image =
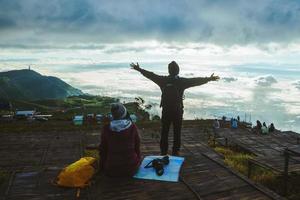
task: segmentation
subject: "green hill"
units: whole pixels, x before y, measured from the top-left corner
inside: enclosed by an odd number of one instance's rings
[[[71,120],[75,114],[101,113],[105,114],[109,112],[111,103],[118,102],[119,100],[115,98],[85,94],[81,91],[71,86],[58,78],[49,76],[44,76],[32,70],[12,70],[14,71],[0,72],[0,113],[6,114],[13,110],[36,110],[45,114],[52,114],[54,119],[66,119]],[[125,105],[130,113],[135,113],[140,119],[145,120],[149,119],[149,115],[140,104],[144,102],[132,102]]]
[[[82,91],[71,86],[65,82],[58,78],[50,76],[44,76],[34,71],[25,69],[27,70],[14,70],[6,72],[0,72],[0,97],[5,99],[14,100],[30,100],[53,99],[60,99],[65,98],[69,96],[73,96],[82,95],[83,93]]]

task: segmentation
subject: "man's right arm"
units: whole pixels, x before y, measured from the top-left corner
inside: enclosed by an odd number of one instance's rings
[[[162,79],[163,77],[158,75],[154,73],[141,68],[140,67],[138,63],[136,64],[132,63],[131,65],[132,69],[133,69],[140,72],[141,74],[155,83],[159,86],[163,85],[162,84]]]

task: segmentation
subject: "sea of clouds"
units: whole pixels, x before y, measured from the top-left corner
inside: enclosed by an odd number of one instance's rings
[[[208,76],[213,72],[221,77],[221,81],[213,82],[198,87],[187,89],[185,93],[185,98],[184,102],[185,108],[184,118],[188,119],[205,118],[219,118],[224,115],[228,117],[235,117],[239,115],[242,120],[251,121],[258,119],[267,123],[273,122],[280,128],[286,130],[299,130],[300,118],[299,82],[293,74],[289,75],[282,75],[275,73],[269,73],[267,67],[265,73],[263,67],[259,67],[260,71],[256,73],[257,66],[249,67],[241,73],[242,66],[200,66],[202,65],[184,69],[188,64],[181,63],[182,69],[181,76],[186,77],[201,77]],[[72,73],[67,76],[60,74],[64,79],[88,93],[112,96],[120,98],[125,101],[129,101],[139,96],[145,99],[147,103],[153,105],[151,112],[153,114],[160,114],[159,102],[161,93],[159,87],[138,73],[129,68],[129,64],[122,64],[116,63],[114,67],[107,68],[104,63],[103,67],[99,66],[97,70],[85,71],[78,73]],[[163,75],[167,75],[167,63],[162,64],[156,63],[148,63],[144,65],[140,64],[147,69]],[[300,73],[300,71],[294,71],[290,73]]]
[[[228,117],[240,116],[242,120],[254,122],[258,119],[268,124],[272,122],[280,129],[300,132],[300,88],[299,45],[291,45],[283,47],[273,44],[260,48],[253,46],[234,46],[226,48],[214,45],[188,44],[182,45],[153,42],[140,43],[105,45],[91,49],[83,46],[55,49],[47,48],[5,48],[1,50],[0,71],[27,68],[30,64],[32,69],[46,75],[57,76],[73,86],[78,88],[87,93],[98,95],[105,95],[119,98],[123,101],[131,101],[136,97],[141,97],[145,99],[147,104],[152,104],[151,115],[160,114],[159,102],[161,93],[159,87],[134,70],[130,69],[129,63],[139,61],[141,67],[162,75],[167,75],[167,66],[170,61],[176,60],[181,68],[180,77],[202,77],[209,76],[213,73],[221,77],[220,81],[213,82],[186,90],[184,104],[185,108],[184,117],[186,119],[222,117],[224,115]]]

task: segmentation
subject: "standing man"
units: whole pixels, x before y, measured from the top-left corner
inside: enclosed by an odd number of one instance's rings
[[[161,120],[162,124],[161,133],[160,147],[162,156],[168,154],[168,136],[169,130],[171,123],[173,123],[174,137],[172,155],[179,155],[180,146],[181,138],[181,130],[183,115],[183,102],[184,90],[188,88],[205,84],[210,81],[216,81],[220,78],[213,74],[209,77],[187,78],[182,78],[178,76],[179,72],[179,68],[178,64],[173,60],[168,66],[169,76],[161,76],[149,71],[140,68],[139,63],[135,64],[133,63],[130,65],[134,70],[139,71],[142,75],[151,80],[159,86],[162,92],[161,99],[160,107],[162,107],[162,115]]]

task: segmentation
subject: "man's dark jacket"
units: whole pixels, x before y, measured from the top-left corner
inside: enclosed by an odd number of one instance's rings
[[[161,76],[149,71],[142,69],[138,70],[147,78],[151,80],[159,86],[161,90],[162,91],[170,81],[170,79],[174,79],[174,81],[173,81],[177,88],[180,96],[181,98],[181,108],[183,108],[183,100],[184,90],[188,88],[201,85],[207,83],[209,80],[209,78],[197,77],[199,78],[184,78],[176,76],[175,77],[169,76]],[[163,105],[161,102],[161,107],[165,108],[164,107],[167,105]]]

